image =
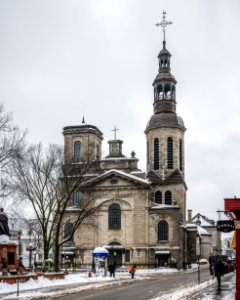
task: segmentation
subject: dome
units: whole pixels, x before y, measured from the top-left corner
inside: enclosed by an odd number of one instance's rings
[[[170,56],[171,56],[170,52],[165,48],[164,48],[159,52],[158,57],[158,58],[163,55]]]
[[[162,112],[164,113],[156,114],[152,115],[147,125],[146,131],[147,131],[151,128],[162,127],[177,127],[184,131],[186,130],[184,123],[181,117],[178,116],[174,113],[170,113]]]
[[[174,76],[169,72],[162,72],[158,73],[153,83],[154,86],[155,82],[160,81],[167,81],[169,80],[175,83],[176,83],[176,80]]]

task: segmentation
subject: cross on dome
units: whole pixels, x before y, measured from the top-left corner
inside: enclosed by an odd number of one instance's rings
[[[156,24],[156,26],[161,26],[163,31],[164,40],[165,42],[165,34],[166,28],[167,26],[172,24],[172,23],[170,20],[169,23],[166,19],[166,13],[167,12],[163,11],[163,15],[162,20],[161,22]]]

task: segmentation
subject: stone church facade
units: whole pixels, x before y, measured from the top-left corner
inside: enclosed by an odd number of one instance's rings
[[[170,63],[171,55],[165,46],[167,41],[163,40],[163,47],[158,56],[159,66],[157,75],[153,82],[153,114],[150,118],[145,129],[147,161],[146,172],[139,170],[138,161],[133,151],[130,158],[122,154],[123,141],[115,138],[109,141],[109,155],[102,158],[102,146],[103,134],[96,126],[83,123],[77,126],[68,126],[63,129],[65,157],[67,163],[75,163],[94,162],[94,169],[84,175],[81,185],[76,190],[65,214],[66,228],[72,225],[67,223],[70,215],[75,216],[81,208],[81,203],[86,195],[99,207],[95,213],[83,222],[74,235],[73,239],[62,246],[62,257],[68,256],[75,259],[77,263],[92,264],[92,253],[96,246],[102,246],[108,249],[110,253],[109,261],[114,262],[118,265],[131,264],[160,266],[165,265],[173,265],[181,268],[187,257],[187,249],[184,227],[186,212],[186,190],[184,162],[184,139],[185,127],[182,119],[176,113],[176,81],[171,72]]]

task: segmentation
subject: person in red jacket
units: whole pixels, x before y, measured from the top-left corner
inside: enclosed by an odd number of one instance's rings
[[[131,278],[134,279],[134,277],[136,270],[136,265],[134,265],[129,268],[129,273],[131,274]]]

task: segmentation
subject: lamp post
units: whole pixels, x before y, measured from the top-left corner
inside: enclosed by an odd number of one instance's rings
[[[201,240],[199,234],[197,234],[196,241],[196,251],[198,266],[198,284],[200,284],[200,260],[199,262],[201,250],[201,244],[200,246]]]
[[[236,283],[235,300],[236,300],[240,299],[240,198],[225,198],[224,201],[224,207],[228,214],[235,223],[236,247]]]
[[[33,243],[30,242],[28,246],[26,248],[27,251],[29,251],[29,269],[32,273],[32,252],[36,250],[36,248],[33,244]]]

